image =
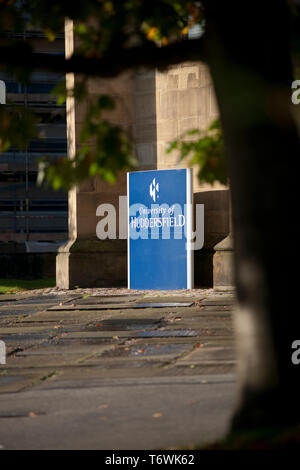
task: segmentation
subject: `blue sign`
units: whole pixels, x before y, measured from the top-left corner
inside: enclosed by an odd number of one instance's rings
[[[127,173],[127,188],[129,221],[128,228],[128,289],[160,289],[164,290],[179,289],[189,289],[193,287],[193,268],[191,244],[192,222],[192,169],[180,169],[178,170],[166,170],[144,171]]]

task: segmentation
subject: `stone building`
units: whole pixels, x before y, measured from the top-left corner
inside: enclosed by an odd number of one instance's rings
[[[183,63],[162,73],[156,70],[143,70],[124,73],[113,80],[96,79],[92,78],[88,79],[88,99],[83,103],[77,104],[71,96],[67,102],[67,132],[69,157],[72,158],[78,146],[78,138],[88,103],[101,93],[112,93],[116,101],[117,105],[110,118],[113,122],[121,125],[132,133],[139,165],[138,170],[155,169],[169,169],[186,166],[183,162],[179,163],[177,154],[167,154],[165,150],[168,143],[190,129],[197,128],[205,130],[218,115],[218,111],[211,79],[207,66],[201,63]],[[86,286],[127,285],[127,243],[125,239],[108,240],[99,240],[96,236],[96,226],[99,219],[96,215],[96,208],[103,203],[110,203],[118,208],[120,195],[126,195],[126,174],[120,174],[116,185],[110,185],[95,177],[69,192],[69,240],[59,250],[57,257],[57,284],[61,287]],[[199,184],[194,170],[194,203],[205,204],[205,245],[201,250],[194,252],[195,286],[213,286],[213,264],[214,246],[225,238],[229,233],[228,208],[228,188],[220,185]],[[65,37],[67,58],[74,52],[73,24],[69,20],[66,24]],[[71,73],[67,77],[67,83],[72,87],[78,78]]]

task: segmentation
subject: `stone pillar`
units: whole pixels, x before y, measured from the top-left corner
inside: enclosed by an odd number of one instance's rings
[[[157,138],[157,169],[164,169],[185,167],[189,166],[187,160],[179,161],[178,153],[174,152],[170,154],[166,153],[166,147],[170,141],[181,138],[186,132],[192,129],[199,129],[205,132],[210,125],[219,115],[212,79],[207,65],[199,62],[187,62],[172,67],[163,72],[156,71],[156,116]],[[207,183],[200,183],[197,175],[198,169],[195,164],[193,174],[194,204],[204,204],[205,228],[204,247],[194,252],[194,264],[195,286],[212,287],[214,274],[213,267],[214,246],[228,234],[228,211],[227,196],[228,188],[218,183],[211,185]]]
[[[126,239],[119,239],[118,215],[119,211],[119,196],[126,196],[126,172],[119,175],[117,183],[112,185],[103,181],[99,177],[95,177],[81,184],[77,187],[69,191],[69,240],[59,249],[56,261],[56,278],[57,286],[68,289],[76,286],[85,287],[117,286],[126,285],[127,279],[127,244]],[[88,98],[82,103],[76,103],[73,97],[67,97],[67,133],[69,158],[73,159],[79,144],[79,135],[87,107],[99,94],[112,93],[116,102],[116,109],[109,113],[109,118],[112,123],[121,125],[128,130],[132,129],[133,115],[132,75],[128,72],[113,80],[88,79]],[[100,219],[96,215],[97,207],[103,203],[115,206],[117,219],[117,239],[99,240],[96,235],[96,229],[97,223]],[[67,21],[65,30],[66,50],[66,57],[72,55],[74,48],[73,25],[72,21]],[[79,78],[73,74],[68,74],[66,78],[67,87],[71,89]]]
[[[213,259],[213,272],[214,290],[219,291],[231,291],[235,290],[234,275],[234,244],[232,223],[232,219],[231,200],[230,191],[228,191],[228,195],[229,215],[229,232],[228,236],[214,247],[215,251]]]

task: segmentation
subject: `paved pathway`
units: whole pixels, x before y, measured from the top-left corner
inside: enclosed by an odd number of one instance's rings
[[[235,398],[235,355],[231,315],[235,296],[228,294],[215,294],[211,289],[168,292],[142,292],[123,289],[79,289],[65,292],[52,289],[16,296],[0,296],[0,339],[5,342],[7,350],[6,364],[0,366],[0,446],[5,449],[131,449],[188,448],[221,437],[227,429]]]

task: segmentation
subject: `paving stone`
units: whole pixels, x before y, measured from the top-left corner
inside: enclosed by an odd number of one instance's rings
[[[179,336],[183,337],[190,336],[197,336],[197,332],[192,330],[183,330],[179,329],[177,330],[173,329],[175,330],[161,330],[147,331],[139,332],[135,334],[135,337],[174,337]]]
[[[187,342],[193,345],[197,344],[216,345],[225,345],[232,344],[232,337],[228,336],[227,337],[217,336],[214,337],[202,336],[193,337],[195,336],[157,337],[146,337],[148,338],[140,337],[120,337],[118,342],[112,336],[104,337],[82,337],[78,336],[74,337],[70,337],[67,335],[58,339],[46,340],[40,345],[43,347],[51,344],[59,346],[65,346],[78,345],[99,347],[105,345],[127,344],[128,341],[145,342],[146,340],[148,344],[166,344],[174,341],[175,337],[178,344]]]
[[[171,327],[175,329],[182,328],[182,329],[187,328],[191,328],[193,329],[198,327],[205,328],[214,328],[227,327],[231,326],[231,318],[220,318],[218,317],[213,319],[205,317],[200,320],[198,319],[186,318],[185,316],[181,316],[178,318],[168,318],[162,319],[166,326]]]
[[[201,311],[211,312],[216,311],[228,311],[232,312],[233,308],[233,306],[231,305],[221,305],[223,304],[218,305],[212,304],[214,305],[205,305],[201,306]]]
[[[60,382],[64,383],[63,387],[68,389],[68,381],[85,381],[87,384],[89,380],[102,379],[109,379],[113,378],[118,379],[148,377],[157,377],[164,376],[166,369],[164,369],[158,365],[158,367],[142,367],[142,364],[138,367],[126,367],[124,363],[122,363],[119,368],[107,368],[92,366],[82,366],[63,368],[60,369],[60,374],[55,377],[51,378],[51,381],[41,381],[35,385],[35,388],[40,389],[50,388],[54,389],[58,387]],[[176,374],[167,374],[171,376]]]
[[[51,322],[55,323],[64,322],[70,323],[79,321],[85,324],[93,320],[101,318],[98,311],[87,311],[83,312],[78,310],[66,311],[64,310],[60,312],[55,311],[49,312],[48,310],[43,312],[38,311],[23,319],[22,320],[22,324],[31,323]],[[101,314],[102,318],[103,316],[102,312]]]
[[[226,317],[230,319],[232,316],[232,310],[226,309],[227,310],[219,309],[217,306],[213,308],[213,310],[210,309],[206,310],[206,307],[201,308],[200,306],[189,306],[191,307],[167,308],[163,307],[158,309],[151,309],[151,307],[143,309],[139,311],[132,309],[130,316],[132,315],[139,316],[143,315],[143,317],[151,311],[155,312],[155,315],[162,315],[166,314],[170,315],[179,316],[195,319],[199,318],[200,320],[205,317],[211,318],[213,316],[221,316]],[[128,310],[123,312],[120,310],[118,314],[124,316],[129,316]]]
[[[47,308],[48,311],[58,311],[62,310],[66,311],[71,310],[116,310],[135,309],[158,308],[166,308],[189,307],[193,305],[193,302],[179,303],[158,303],[154,302],[142,303],[122,303],[124,304],[116,303],[109,303],[87,304],[82,304],[74,302],[74,305],[70,305],[66,304],[62,305],[57,305]]]
[[[60,374],[60,371],[54,369],[50,367],[51,368],[30,368],[26,369],[22,368],[15,368],[11,370],[10,375],[6,376],[8,378],[13,377],[15,380],[9,380],[5,383],[1,384],[0,381],[0,398],[1,394],[14,393],[20,392],[33,387],[37,385],[46,381],[54,379],[58,375]]]
[[[132,318],[139,319],[155,319],[160,320],[167,316],[175,313],[175,310],[171,308],[153,308],[149,307],[144,309],[132,309],[116,310],[109,312],[109,318],[116,318],[125,319],[129,318],[134,319]],[[184,312],[184,308],[180,310],[180,315]],[[179,311],[175,314],[178,315]],[[189,309],[185,309],[185,311],[187,310]]]
[[[190,343],[185,343],[177,344],[179,343],[155,344],[157,345],[152,344],[138,343],[140,344],[129,346],[123,345],[112,348],[104,352],[100,357],[117,357],[124,356],[122,357],[131,356],[135,357],[154,356],[177,356],[189,350],[193,347]]]
[[[198,376],[207,375],[215,375],[232,374],[236,374],[236,364],[217,364],[183,365],[178,365],[174,364],[174,365],[163,368],[165,376],[170,375],[186,376],[187,375],[200,375]]]
[[[41,367],[46,368],[60,367],[65,366],[75,365],[81,360],[83,361],[85,357],[89,357],[89,354],[72,354],[74,355],[67,354],[45,355],[41,356],[33,355],[35,356],[23,355],[19,352],[17,355],[8,358],[7,361],[6,367],[9,373],[14,373],[17,369],[22,370],[29,368],[36,368],[40,369]]]
[[[154,356],[146,357],[116,357],[110,358],[98,356],[88,358],[80,363],[81,366],[87,367],[100,368],[103,370],[129,368],[144,368],[156,368],[161,367],[165,364],[168,364],[169,360],[168,358],[162,357],[159,358]]]
[[[2,387],[4,385],[10,384],[16,382],[18,382],[24,379],[23,378],[22,376],[4,375],[1,375],[1,372],[0,374],[0,387]]]
[[[156,295],[152,295],[150,296],[144,295],[142,299],[142,302],[147,304],[155,302],[158,303],[194,303],[195,301],[195,296],[191,295],[189,296],[185,295],[185,296],[176,295],[168,296],[169,295],[162,296],[158,294]],[[201,296],[198,298],[197,296],[197,302],[205,298]]]
[[[16,353],[21,351],[28,350],[33,347],[37,346],[40,347],[44,341],[48,340],[44,338],[42,339],[36,339],[29,341],[14,341],[10,342],[6,340],[6,356],[7,358],[12,355],[16,354]]]
[[[52,340],[47,346],[51,343],[57,347],[66,347],[70,349],[74,347],[78,349],[78,346],[82,346],[91,349],[91,353],[94,353],[95,348],[99,350],[104,347],[109,348],[116,344],[116,340],[114,340],[110,337],[104,338],[69,338],[65,337],[58,340]]]
[[[195,303],[193,302],[150,302],[146,303],[137,303],[131,308],[166,308],[173,307],[171,308],[182,307],[190,307]]]
[[[74,339],[72,338],[83,340],[81,339],[88,338],[97,338],[101,339],[104,338],[113,339],[117,340],[121,338],[127,338],[134,337],[139,332],[133,331],[116,330],[114,331],[110,330],[108,331],[88,331],[72,332],[67,334],[64,338],[65,339]]]
[[[26,305],[43,305],[55,303],[59,303],[57,302],[61,301],[56,298],[58,297],[52,297],[45,296],[41,297],[37,297],[23,298],[19,300],[18,301],[18,306],[19,304]]]
[[[157,328],[162,325],[162,321],[159,319],[153,319],[149,318],[145,319],[141,318],[131,319],[133,318],[120,319],[110,318],[112,319],[103,320],[98,322],[93,325],[90,325],[85,328],[85,331],[106,331],[135,330]],[[166,324],[166,322],[163,323]]]
[[[85,304],[81,305],[76,303],[73,304],[75,305],[67,305],[69,304],[61,305],[57,305],[50,307],[47,308],[47,311],[87,311],[91,310],[95,311],[108,310],[130,309],[134,308],[132,304],[128,303],[129,304]]]
[[[218,347],[211,347],[207,347],[197,348],[184,357],[177,361],[177,365],[190,364],[211,364],[222,363],[235,364],[236,360],[236,351],[234,348]]]
[[[70,344],[66,345],[59,343],[52,343],[46,342],[38,346],[16,352],[15,357],[38,356],[44,356],[67,355],[71,356],[76,355],[100,354],[110,349],[112,347],[108,344],[104,345],[91,345],[93,346],[78,344],[74,341],[70,349]]]
[[[33,333],[21,334],[23,333],[17,334],[7,334],[9,335],[2,334],[0,335],[0,339],[2,339],[7,344],[9,344],[9,342],[18,342],[31,343],[35,341],[36,340],[41,340],[45,339],[49,337],[49,333],[44,332],[46,333]]]
[[[47,296],[48,295],[44,295],[40,296],[37,296],[23,297],[18,300],[17,304],[28,305],[48,305],[62,303],[69,301],[75,301],[75,300],[80,298],[81,297],[77,295],[71,296],[70,295],[61,297],[51,295]]]
[[[53,331],[53,329],[45,328],[45,326],[34,325],[29,327],[24,327],[23,325],[21,326],[12,326],[4,328],[0,328],[0,336],[5,335],[16,334],[20,334],[24,335],[25,334],[29,334],[39,332],[43,332],[48,333],[52,331]]]
[[[11,301],[15,301],[18,300],[17,296],[14,294],[0,294],[0,303],[5,302]]]
[[[61,369],[56,369],[52,366],[42,365],[41,363],[35,367],[12,367],[8,370],[7,366],[6,369],[9,373],[5,376],[11,376],[20,377],[24,380],[45,380],[49,377],[55,374],[59,374]]]
[[[175,321],[175,318],[180,318],[185,321],[195,322],[216,321],[223,321],[232,322],[232,316],[231,312],[224,311],[206,312],[202,310],[193,310],[193,313],[186,310],[181,310],[174,312],[170,312],[166,318],[170,319],[170,321]],[[176,320],[179,321],[181,320]]]
[[[9,316],[16,317],[21,316],[30,315],[41,310],[41,308],[32,306],[28,307],[20,307],[13,304],[11,307],[7,306],[0,308],[0,318]]]
[[[227,339],[220,337],[215,341],[209,338],[199,337],[200,336],[194,337],[162,337],[140,338],[136,338],[133,343],[121,343],[116,347],[129,346],[127,347],[133,346],[139,348],[146,344],[150,347],[154,348],[158,346],[161,348],[170,344],[175,344],[179,346],[183,344],[187,352],[191,352],[195,349],[201,348],[217,347],[234,348],[235,346],[231,338],[227,338]]]
[[[35,417],[43,415],[46,415],[46,413],[42,411],[40,411],[34,410],[36,411],[28,410],[13,411],[7,412],[4,411],[4,412],[0,410],[0,418],[4,419],[11,418],[26,418]]]
[[[236,382],[236,374],[201,375],[180,377],[168,373],[170,372],[165,369],[166,375],[160,375],[142,378],[137,382],[136,378],[105,378],[86,380],[82,380],[78,379],[65,381],[63,375],[59,382],[55,381],[47,382],[38,386],[37,388],[51,391],[55,389],[73,388],[79,389],[121,386],[152,385],[164,385],[187,384],[192,385],[197,384],[201,385],[212,384],[228,384]]]
[[[76,300],[76,304],[79,305],[110,304],[124,304],[124,301],[129,302],[136,302],[137,299],[141,297],[142,296],[136,295],[125,295],[121,296],[90,296]],[[68,303],[72,302],[72,298],[68,302]]]
[[[200,302],[200,305],[203,306],[234,306],[236,303],[236,299],[234,298],[228,299],[215,299],[211,298],[209,299],[205,299]]]

